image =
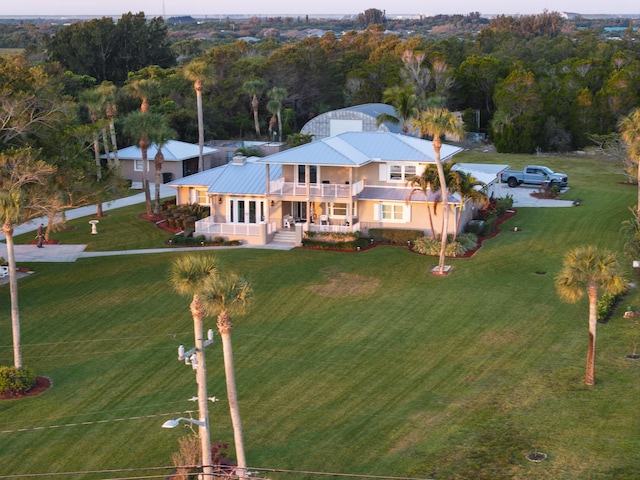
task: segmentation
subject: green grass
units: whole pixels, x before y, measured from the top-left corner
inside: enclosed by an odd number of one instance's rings
[[[566,479],[636,478],[640,454],[640,363],[626,359],[639,322],[621,318],[626,304],[640,310],[640,293],[634,289],[608,323],[599,325],[595,387],[583,386],[587,339],[587,300],[571,305],[560,302],[552,284],[568,248],[588,243],[621,250],[620,227],[636,197],[636,189],[619,183],[624,177],[589,159],[490,157],[496,163],[541,163],[569,174],[572,196],[579,196],[584,204],[574,208],[524,208],[470,259],[452,259],[453,273],[443,279],[426,273],[437,261],[398,247],[380,247],[356,254],[296,249],[289,252],[245,249],[219,251],[217,255],[226,268],[246,274],[254,285],[255,300],[248,315],[235,317],[233,339],[238,389],[248,461],[252,467],[418,477],[493,479],[501,478]],[[31,264],[37,273],[19,282],[24,363],[53,378],[53,388],[37,398],[0,402],[0,475],[169,465],[179,437],[187,431],[160,429],[162,422],[176,413],[197,408],[189,399],[196,391],[194,371],[176,360],[177,345],[193,345],[189,300],[172,293],[166,278],[171,261],[182,253],[83,259],[73,264]],[[209,394],[226,399],[220,342],[207,349]],[[11,364],[8,286],[0,289],[0,364]],[[212,441],[234,442],[225,400],[211,406]],[[139,228],[134,208],[123,235],[116,235],[98,248],[126,249],[138,228],[147,235],[136,249],[156,241],[146,226]],[[549,459],[537,465],[526,461],[524,454],[534,449],[548,453]],[[269,472],[269,479],[289,479],[303,476]],[[99,236],[125,227],[105,223]],[[36,429],[83,422],[87,425]],[[475,153],[457,159],[471,162]],[[507,231],[516,223],[522,232]],[[214,318],[205,323],[215,329]]]

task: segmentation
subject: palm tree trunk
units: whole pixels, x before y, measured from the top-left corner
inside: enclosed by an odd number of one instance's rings
[[[202,172],[204,170],[203,147],[204,149],[204,133],[203,116],[202,93],[202,82],[198,80],[195,84],[196,95],[197,105],[198,127],[199,145],[199,155],[198,172]]]
[[[258,96],[254,94],[252,98],[252,102],[251,103],[254,119],[254,124],[257,137],[257,139],[259,139],[261,135],[260,128],[258,112],[259,108],[259,103],[257,97]]]
[[[224,364],[227,392],[231,418],[234,432],[234,440],[238,465],[237,474],[238,478],[242,479],[246,478],[246,462],[243,439],[241,419],[238,404],[235,378],[231,337],[231,328],[220,328],[220,334],[223,348]],[[226,312],[222,312],[219,317],[218,321],[218,325],[231,325],[230,320]]]
[[[440,157],[441,142],[438,139],[434,137],[433,142],[433,146],[435,154],[435,158],[439,179],[441,196],[442,200],[443,215],[441,239],[441,246],[439,258],[438,271],[440,275],[444,274],[445,266],[448,225],[448,197],[446,185],[446,180],[442,163]]]
[[[199,421],[204,422],[204,426],[199,426],[199,433],[201,444],[203,472],[205,480],[213,480],[213,475],[212,461],[208,407],[207,383],[206,378],[206,365],[204,349],[203,318],[205,312],[198,294],[194,295],[190,306],[194,324],[194,334],[197,366],[196,375],[198,394]]]
[[[142,149],[141,148],[143,168],[142,167],[143,188],[145,196],[146,212],[147,215],[152,215],[151,199],[150,192],[148,177],[148,168],[147,149],[146,147]]]
[[[13,236],[13,225],[9,222],[5,222],[3,227],[7,249],[7,257],[9,272],[11,316],[13,343],[14,365],[15,369],[22,369],[21,341],[20,336],[20,328],[17,279],[16,274],[16,266]]]
[[[591,386],[595,384],[595,357],[596,337],[597,315],[597,287],[594,285],[588,285],[587,290],[589,301],[589,345],[588,349],[586,371],[585,380],[585,384]]]
[[[99,137],[97,133],[96,134],[95,132],[93,141],[94,145],[94,155],[96,166],[96,177],[98,181],[101,180],[102,176],[101,171],[100,152],[99,141]]]
[[[161,181],[160,181],[163,164],[163,160],[156,154],[155,161],[155,198],[154,211],[154,215],[160,215],[160,187]]]

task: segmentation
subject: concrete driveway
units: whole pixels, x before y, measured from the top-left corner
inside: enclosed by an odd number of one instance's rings
[[[525,186],[521,185],[512,189],[505,184],[501,184],[496,189],[496,196],[500,198],[510,194],[513,198],[513,205],[515,208],[526,207],[569,207],[573,206],[573,200],[561,200],[539,199],[530,195],[540,189],[536,186]],[[560,190],[563,194],[570,190],[568,186]],[[563,195],[566,197],[569,195]]]

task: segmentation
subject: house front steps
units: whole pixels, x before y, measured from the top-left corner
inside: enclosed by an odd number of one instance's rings
[[[288,245],[292,247],[296,245],[296,234],[295,230],[283,229],[285,230],[278,230],[275,235],[271,243],[271,245],[275,244],[279,244]]]

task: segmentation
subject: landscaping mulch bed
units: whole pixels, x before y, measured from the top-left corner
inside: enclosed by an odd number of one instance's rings
[[[157,227],[168,232],[175,234],[179,233],[182,230],[178,229],[173,229],[169,227],[167,223],[165,218],[161,215],[154,215],[140,214],[139,218],[153,222]]]
[[[17,399],[36,396],[48,390],[52,386],[52,382],[50,378],[42,376],[38,376],[36,379],[36,382],[34,386],[29,392],[22,394],[18,394],[6,393],[0,394],[0,400],[6,400]]]

